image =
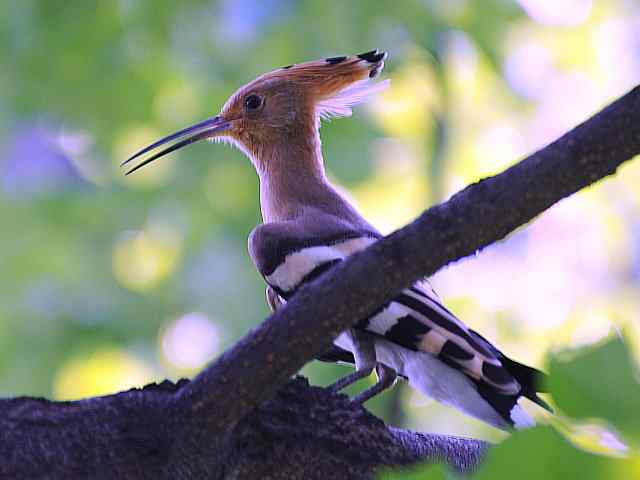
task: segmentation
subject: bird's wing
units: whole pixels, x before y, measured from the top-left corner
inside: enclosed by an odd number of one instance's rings
[[[470,329],[442,304],[428,283],[420,281],[406,289],[367,319],[359,322],[358,326],[381,336],[408,349],[425,352],[437,357],[450,366],[461,371],[477,382],[481,382],[493,387],[503,394],[518,394],[521,386],[496,354],[497,350],[488,347],[487,342],[481,342],[471,333]]]
[[[405,290],[366,319],[361,320],[356,326],[383,337],[391,342],[411,350],[426,352],[440,359],[452,367],[463,372],[475,381],[484,383],[504,394],[517,394],[520,390],[520,384],[505,367],[497,355],[498,350],[489,348],[485,340],[479,341],[469,328],[443,305],[428,282],[423,279]],[[328,228],[326,224],[321,232],[311,231],[298,222],[281,222],[261,225],[254,230],[250,238],[249,249],[253,260],[266,281],[285,301],[291,298],[301,286],[317,278],[349,255],[370,245],[379,239],[380,235],[375,232],[338,223]]]

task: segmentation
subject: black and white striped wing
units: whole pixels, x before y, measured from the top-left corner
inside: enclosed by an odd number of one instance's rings
[[[361,322],[357,325],[408,349],[425,352],[437,357],[449,365],[463,372],[476,381],[486,383],[504,394],[517,394],[520,390],[520,385],[497,357],[494,351],[488,348],[484,342],[479,342],[465,325],[441,303],[428,283],[420,281],[404,291],[368,319]]]
[[[503,365],[494,352],[472,334],[466,325],[442,305],[435,292],[425,279],[406,289],[368,318],[359,322],[356,327],[378,335],[407,349],[429,353],[462,372],[478,382],[482,382],[496,389],[503,394],[517,394],[520,390],[520,384]],[[270,235],[252,235],[252,257],[267,282],[285,301],[291,298],[300,286],[316,278],[349,255],[374,243],[380,237],[377,233],[346,230],[326,237],[302,238],[297,241],[279,235],[273,230]]]

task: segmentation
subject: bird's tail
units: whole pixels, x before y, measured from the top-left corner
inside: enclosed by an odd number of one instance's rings
[[[520,384],[522,389],[520,395],[532,401],[548,411],[553,412],[549,404],[536,394],[549,392],[546,386],[546,381],[547,375],[536,369],[515,361],[503,355],[500,359],[505,368],[513,375]]]

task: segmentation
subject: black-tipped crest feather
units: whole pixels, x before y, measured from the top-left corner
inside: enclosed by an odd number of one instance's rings
[[[376,63],[384,59],[386,55],[386,52],[380,52],[379,53],[377,49],[371,51],[359,54],[357,56],[361,59],[371,63]]]

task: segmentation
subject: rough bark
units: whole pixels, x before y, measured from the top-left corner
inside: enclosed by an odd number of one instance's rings
[[[130,478],[143,479],[176,478],[283,479],[370,478],[377,468],[410,465],[419,461],[445,461],[458,471],[469,471],[477,465],[486,447],[482,441],[437,435],[426,435],[388,427],[362,407],[354,405],[345,395],[337,395],[319,387],[310,387],[306,379],[299,377],[285,384],[272,399],[266,401],[221,435],[204,428],[201,421],[176,405],[175,397],[190,384],[185,379],[177,384],[169,382],[107,396],[72,402],[52,402],[44,399],[18,398],[1,401],[0,479],[43,478]]]
[[[499,240],[558,201],[616,171],[622,163],[640,153],[640,87],[636,88],[566,135],[502,173],[469,186],[445,203],[432,207],[411,224],[348,259],[296,294],[293,300],[245,336],[191,382],[155,386],[77,402],[50,402],[41,399],[19,398],[0,401],[0,473],[3,478],[45,477],[60,478],[112,477],[143,478],[369,478],[377,467],[406,465],[421,460],[443,460],[459,470],[468,471],[476,465],[485,447],[482,442],[403,431],[388,427],[345,398],[289,379],[307,362],[322,352],[337,334],[371,312],[415,280]]]

